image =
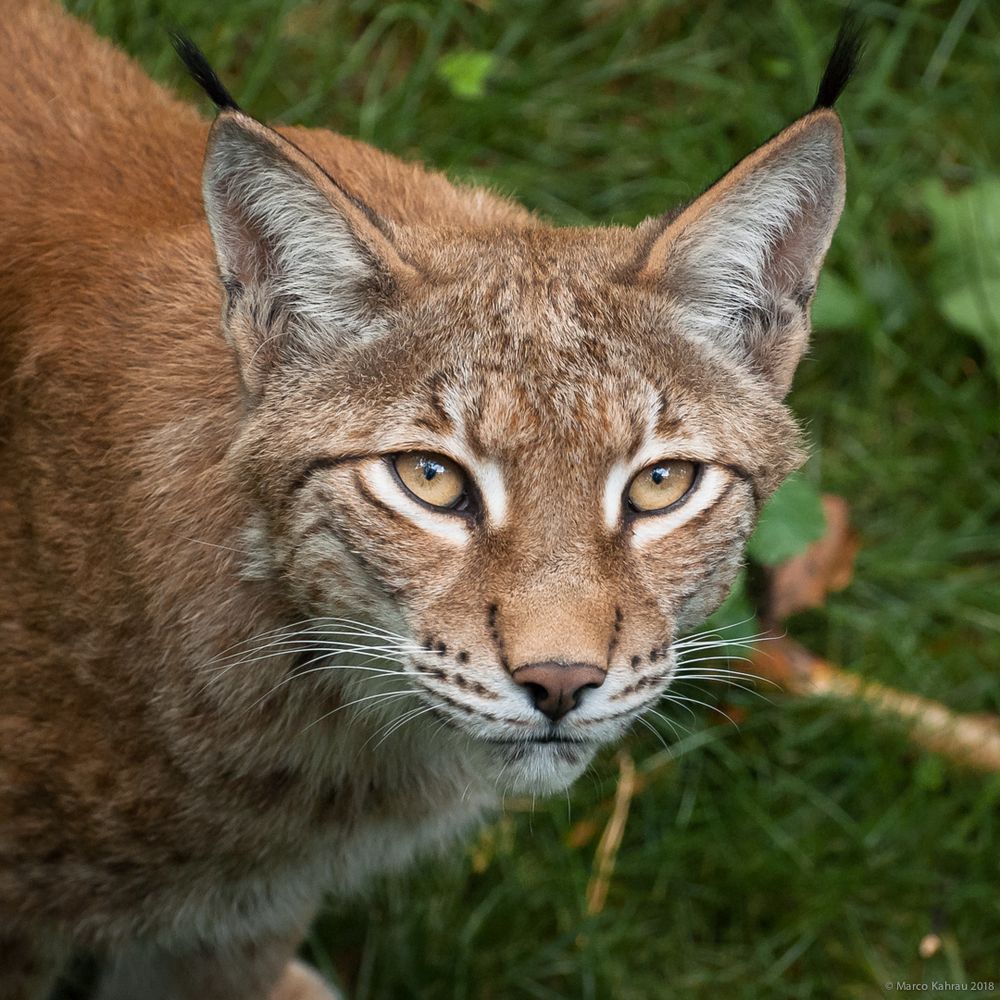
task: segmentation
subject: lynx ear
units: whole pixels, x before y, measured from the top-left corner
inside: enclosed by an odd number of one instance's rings
[[[203,179],[204,202],[226,296],[225,330],[238,355],[245,380],[252,391],[261,390],[265,372],[280,355],[326,349],[340,342],[377,335],[382,330],[381,311],[412,269],[402,262],[393,245],[387,224],[333,181],[297,147],[237,109],[224,109],[210,132]]]
[[[809,337],[808,311],[820,268],[844,204],[844,162],[840,121],[832,110],[822,109],[809,113],[738,164],[716,184],[666,224],[661,223],[644,260],[641,275],[669,293],[677,305],[680,327],[710,339],[738,356],[769,381],[781,396],[786,392]]]

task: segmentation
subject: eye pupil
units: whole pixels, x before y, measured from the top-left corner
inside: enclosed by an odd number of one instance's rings
[[[424,477],[427,481],[432,481],[440,471],[443,471],[441,467],[428,461],[424,461],[422,470]]]
[[[652,470],[651,474],[651,478],[654,484],[658,485],[661,484],[666,477],[666,471],[661,467],[657,467]]]

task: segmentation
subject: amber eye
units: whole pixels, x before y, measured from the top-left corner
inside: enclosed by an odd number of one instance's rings
[[[627,500],[633,510],[642,512],[659,511],[671,506],[685,496],[691,488],[696,478],[698,467],[695,463],[684,460],[662,460],[646,467],[635,476],[628,489]]]
[[[396,473],[406,489],[418,499],[431,506],[444,509],[458,509],[467,494],[467,479],[465,473],[455,462],[440,454],[420,452],[410,452],[396,455],[392,460]]]

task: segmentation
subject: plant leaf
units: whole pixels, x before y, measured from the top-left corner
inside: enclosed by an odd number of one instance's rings
[[[770,570],[766,607],[768,620],[779,622],[800,611],[823,606],[830,592],[844,589],[849,583],[853,574],[853,565],[859,544],[857,535],[850,527],[848,504],[841,497],[826,495],[821,498],[826,521],[826,527],[823,537],[796,555]]]
[[[767,566],[773,566],[792,557],[823,537],[826,527],[826,520],[819,491],[800,473],[795,473],[787,479],[764,508],[756,530],[748,544],[747,551],[751,558]]]
[[[937,179],[923,186],[921,193],[924,207],[932,218],[934,265],[930,278],[942,313],[953,326],[975,337],[982,345],[995,368],[1000,372],[1000,178],[989,177],[954,193],[948,192]]]
[[[1000,275],[977,282],[962,285],[940,297],[939,302],[942,313],[953,325],[977,338],[993,359],[1000,361]]]
[[[482,97],[485,91],[485,81],[494,68],[496,60],[491,52],[473,50],[448,53],[439,59],[436,66],[437,75],[446,82],[454,96],[468,100],[474,100]]]
[[[834,272],[823,272],[811,310],[812,324],[815,329],[820,330],[828,329],[835,330],[857,328],[864,325],[868,311],[865,298],[858,290]]]

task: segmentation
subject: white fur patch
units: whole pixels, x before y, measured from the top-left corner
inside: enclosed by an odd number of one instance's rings
[[[629,482],[638,470],[623,463],[619,462],[614,464],[609,472],[605,485],[603,500],[603,511],[605,524],[609,531],[615,532],[620,524],[622,513],[622,500],[624,491]]]
[[[502,527],[506,519],[507,511],[507,496],[502,471],[495,462],[470,460],[466,465],[474,478],[482,496],[489,524],[495,529]]]

